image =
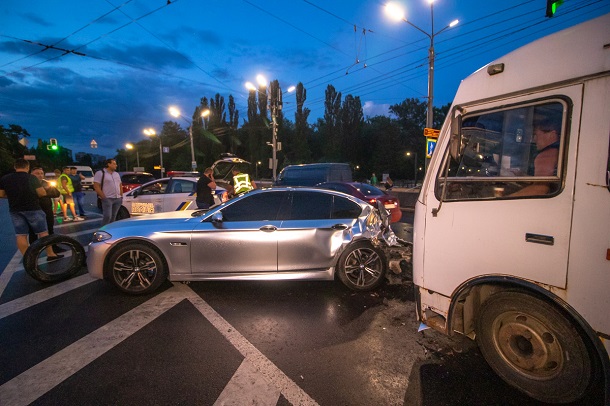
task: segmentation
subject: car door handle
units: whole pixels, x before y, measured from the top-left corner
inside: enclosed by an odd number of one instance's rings
[[[272,225],[267,225],[259,228],[260,231],[267,232],[272,232],[277,230],[277,227]]]
[[[554,237],[552,236],[540,235],[541,234],[526,233],[526,234],[525,238],[526,242],[530,242],[535,243],[547,245],[554,245]]]
[[[348,226],[344,224],[336,224],[331,227],[331,228],[335,230],[344,230],[348,228]]]

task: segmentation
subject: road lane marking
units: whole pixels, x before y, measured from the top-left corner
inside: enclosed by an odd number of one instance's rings
[[[239,405],[246,404],[275,405],[279,399],[280,392],[291,404],[318,406],[316,402],[267,358],[198,295],[185,284],[174,284],[174,286],[96,330],[0,386],[0,398],[3,406],[17,406],[29,404],[37,399],[125,340],[168,310],[185,299],[189,300],[206,319],[244,356],[244,360],[217,400],[216,405]],[[262,403],[251,403],[246,400],[258,399]],[[76,279],[87,277],[84,275]]]
[[[144,303],[70,345],[0,386],[0,398],[3,406],[15,406],[28,405],[98,358],[135,333],[174,306],[186,298],[175,288],[170,288]]]
[[[281,392],[278,388],[271,384],[259,374],[259,372],[255,365],[247,358],[242,361],[239,367],[214,404],[214,406],[239,406],[246,405],[273,406],[277,405]]]
[[[267,358],[206,302],[198,295],[187,286],[183,284],[181,289],[191,302],[206,318],[247,360],[253,364],[261,375],[279,389],[281,393],[288,401],[294,405],[319,405],[314,400]]]
[[[22,257],[21,253],[17,250],[5,268],[0,276],[0,297],[1,297],[8,284],[14,273],[18,271],[23,269],[21,261]]]
[[[0,319],[6,317],[40,303],[81,287],[98,280],[93,278],[88,273],[83,275],[73,278],[58,284],[53,285],[49,287],[0,305]]]

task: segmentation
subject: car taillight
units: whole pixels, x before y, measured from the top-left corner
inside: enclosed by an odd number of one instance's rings
[[[376,203],[377,199],[373,198],[371,199],[369,199],[369,203],[373,205]]]

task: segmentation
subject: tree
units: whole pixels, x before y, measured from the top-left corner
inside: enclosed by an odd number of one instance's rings
[[[29,150],[23,145],[27,143],[20,140],[26,140],[30,135],[25,129],[18,125],[10,124],[8,128],[0,125],[0,175],[12,171],[14,164],[16,158],[23,157]]]
[[[296,101],[295,124],[295,128],[294,137],[287,140],[286,151],[291,151],[289,157],[292,163],[306,163],[311,161],[311,151],[308,142],[311,130],[307,122],[310,113],[310,109],[303,107],[306,100],[306,90],[303,84],[299,82],[295,90]]]
[[[340,160],[354,163],[358,157],[358,152],[357,148],[360,144],[361,133],[363,122],[363,111],[361,102],[359,97],[355,97],[349,94],[345,97],[340,113],[340,130],[339,134]]]
[[[339,139],[341,112],[341,92],[337,92],[335,88],[331,85],[328,85],[325,94],[325,108],[324,117],[319,128],[324,144],[326,153],[325,160],[337,160],[340,156],[340,144]]]

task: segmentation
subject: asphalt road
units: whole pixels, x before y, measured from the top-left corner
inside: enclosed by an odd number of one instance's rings
[[[82,405],[422,405],[540,405],[506,385],[489,369],[472,341],[462,337],[448,338],[430,330],[419,332],[412,299],[412,286],[405,282],[384,286],[375,292],[354,293],[335,282],[206,282],[186,284],[166,282],[160,291],[152,295],[135,297],[122,294],[104,282],[89,278],[85,269],[68,281],[55,284],[42,284],[31,279],[23,270],[10,227],[3,226],[0,235],[0,405]],[[72,236],[86,246],[102,217],[94,205],[92,193],[87,193],[87,221],[57,225],[56,232]],[[5,225],[9,221],[5,201],[0,201],[0,216]]]

